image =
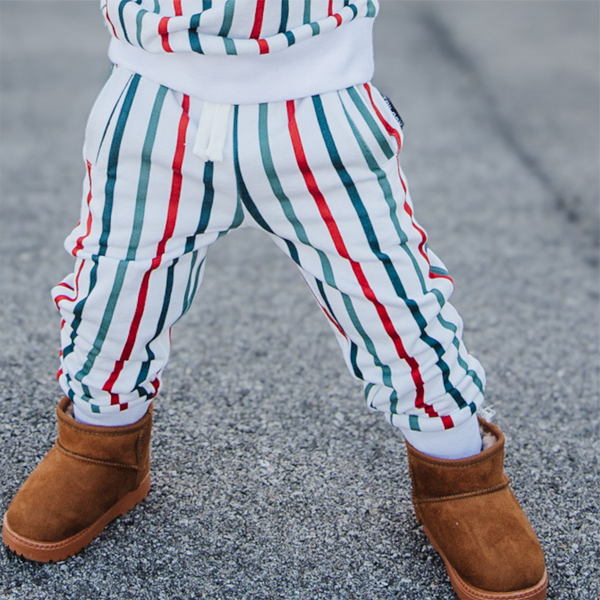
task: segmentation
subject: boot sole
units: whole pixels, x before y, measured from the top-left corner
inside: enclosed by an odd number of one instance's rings
[[[436,544],[424,525],[424,531],[434,548],[443,560],[453,588],[455,592],[460,600],[545,600],[547,596],[548,577],[546,569],[539,583],[532,587],[520,590],[507,592],[492,592],[483,590],[475,587],[464,581],[456,571]]]
[[[59,542],[40,542],[23,537],[11,530],[8,525],[6,515],[3,520],[2,538],[5,545],[21,556],[32,561],[44,563],[61,561],[75,554],[90,544],[93,539],[98,536],[111,521],[125,514],[147,497],[150,487],[150,476],[149,473],[136,489],[125,496],[108,511],[101,516],[95,523],[73,536]]]

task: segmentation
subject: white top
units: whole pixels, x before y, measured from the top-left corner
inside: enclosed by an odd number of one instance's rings
[[[214,103],[243,104],[280,101],[304,97],[345,88],[370,81],[374,72],[373,49],[373,23],[378,10],[377,0],[140,0],[107,0],[103,10],[112,38],[109,51],[111,61],[170,88]]]

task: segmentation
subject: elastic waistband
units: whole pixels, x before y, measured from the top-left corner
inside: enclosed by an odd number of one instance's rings
[[[242,55],[236,56],[202,55],[191,52],[178,52],[167,54],[150,53],[114,38],[109,49],[109,57],[112,62],[176,91],[211,102],[229,104],[252,104],[290,100],[343,89],[370,81],[374,72],[373,43],[373,19],[357,19],[329,33],[311,38],[281,51],[262,55]]]

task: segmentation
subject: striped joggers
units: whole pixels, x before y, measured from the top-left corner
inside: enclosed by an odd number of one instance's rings
[[[369,84],[294,101],[233,106],[227,111],[220,148],[224,160],[202,160],[192,151],[199,137],[212,133],[198,130],[206,103],[169,89],[117,66],[94,104],[87,126],[84,153],[87,170],[80,221],[64,244],[76,259],[75,271],[54,288],[53,295],[62,317],[60,385],[81,414],[100,419],[103,415],[142,414],[159,389],[161,372],[168,362],[171,326],[186,312],[202,279],[207,248],[229,230],[245,226],[263,229],[296,264],[334,330],[351,373],[364,382],[368,406],[385,414],[393,426],[420,431],[438,432],[465,422],[483,402],[484,372],[462,343],[462,321],[448,300],[454,287],[442,263],[427,246],[425,233],[414,219],[412,204],[398,158],[403,136],[398,122],[382,96]]]

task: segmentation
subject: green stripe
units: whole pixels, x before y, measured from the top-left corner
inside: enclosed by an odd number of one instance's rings
[[[310,22],[311,18],[311,0],[304,0],[304,9],[303,20],[303,24],[306,24]]]
[[[74,377],[77,381],[81,382],[86,375],[88,375],[101,349],[109,330],[116,306],[123,284],[127,269],[127,262],[121,261],[118,266],[117,271],[106,307],[104,311],[101,323],[92,348],[88,354],[85,362],[81,369],[76,373]]]
[[[102,231],[99,243],[99,250],[97,255],[92,255],[91,260],[95,263],[90,272],[89,295],[96,285],[98,264],[99,258],[106,254],[107,242],[110,231],[111,218],[114,195],[114,190],[118,159],[124,131],[140,79],[140,75],[134,75],[129,81],[129,86],[116,124],[113,138],[108,156],[107,175],[107,182],[105,186],[105,204],[102,217]],[[87,297],[77,303],[73,311],[74,317],[71,323],[71,343],[63,351],[63,357],[68,356],[74,349],[74,342],[77,336],[77,331],[80,324]]]
[[[347,89],[349,95],[372,133],[387,159],[391,159],[396,154],[390,145],[386,136],[381,130],[370,111],[363,101],[355,86]],[[350,119],[347,112],[346,114],[349,121]]]
[[[136,33],[138,44],[143,50],[144,48],[141,37],[142,29],[142,23],[144,16],[149,12],[143,9],[140,9],[136,17]]]
[[[224,13],[223,22],[220,30],[218,34],[221,37],[227,37],[229,33],[232,23],[235,6],[235,0],[227,0],[224,9]]]
[[[147,360],[142,365],[136,381],[136,387],[139,391],[141,385],[148,379],[149,369],[153,360],[155,359],[155,355],[151,349],[151,343],[163,332],[172,295],[174,278],[174,274],[175,268],[180,258],[175,258],[167,269],[167,276],[165,288],[163,304],[155,332],[153,336],[146,345]]]
[[[141,76],[137,74],[132,77],[130,86],[125,97],[121,111],[116,125],[113,139],[109,153],[107,171],[107,180],[105,186],[105,203],[102,218],[102,233],[99,242],[100,247],[98,252],[99,256],[104,256],[107,248],[107,243],[111,228],[111,220],[114,198],[114,191],[117,177],[118,159],[125,128]]]
[[[121,0],[118,10],[119,19],[120,21],[124,36],[126,41],[131,44],[131,42],[128,36],[123,14],[124,12],[124,8],[131,0]]]
[[[214,198],[214,188],[213,181],[214,161],[206,161],[205,164],[203,178],[204,190],[204,194],[199,222],[195,233],[186,239],[185,251],[186,253],[192,250],[194,246],[196,237],[201,234],[205,233],[209,222],[212,210]]]
[[[160,86],[155,99],[142,151],[142,161],[140,171],[132,231],[126,258],[126,260],[135,260],[137,251],[143,228],[147,195],[151,168],[152,164],[152,152],[156,137],[160,115],[168,88]]]
[[[202,14],[198,13],[193,15],[190,21],[190,28],[188,31],[188,35],[192,51],[201,54],[203,53],[199,38],[197,31],[201,15]]]
[[[103,134],[101,138],[96,157],[96,161],[97,161],[101,150],[109,127],[115,112],[125,91],[129,88],[133,75],[131,75],[127,81],[116,102],[107,121]]]
[[[281,0],[281,19],[279,28],[278,33],[284,33],[287,29],[287,24],[289,13],[289,0]]]
[[[258,225],[270,234],[275,235],[275,233],[267,223],[250,196],[242,176],[239,160],[238,149],[238,124],[239,104],[234,107],[234,164],[239,198]],[[287,240],[282,240],[286,243],[289,252],[293,259],[298,263],[297,251],[291,241]],[[267,105],[261,103],[258,110]]]
[[[227,55],[237,55],[237,51],[234,40],[225,37],[223,40]]]
[[[356,344],[351,341],[350,352],[350,359],[353,369],[355,376],[359,379],[364,380],[364,377],[357,363],[357,352],[358,348]]]
[[[205,259],[203,259],[198,266],[195,276],[193,287],[190,294],[188,302],[188,306],[186,309],[186,313],[192,301],[196,294],[198,287],[202,270],[205,263]]]
[[[185,314],[188,310],[191,304],[191,301],[193,297],[193,294],[191,294],[192,282],[194,278],[194,270],[195,264],[198,258],[198,249],[192,253],[192,260],[189,274],[185,292],[184,293],[182,310],[181,315]],[[203,265],[201,261],[199,268]]]

